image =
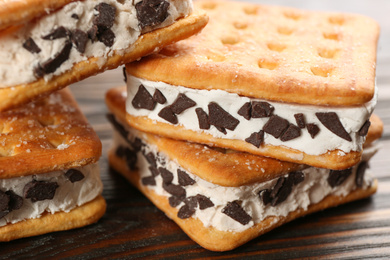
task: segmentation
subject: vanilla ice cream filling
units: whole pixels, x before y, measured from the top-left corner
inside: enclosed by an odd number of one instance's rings
[[[274,179],[263,183],[258,183],[236,187],[226,187],[214,184],[202,179],[181,167],[175,160],[170,158],[161,151],[159,151],[155,145],[148,144],[143,142],[142,149],[137,154],[137,171],[140,176],[140,185],[144,185],[141,179],[150,177],[152,174],[150,169],[151,165],[144,155],[152,153],[156,159],[156,169],[162,167],[171,172],[174,176],[172,183],[179,186],[178,175],[178,170],[185,172],[195,183],[191,185],[184,186],[187,198],[193,196],[202,195],[210,199],[214,205],[205,209],[201,209],[198,207],[192,217],[200,220],[205,227],[213,227],[219,230],[224,231],[242,232],[269,217],[285,217],[290,213],[298,209],[307,210],[309,206],[320,202],[327,196],[331,195],[343,197],[349,194],[357,188],[355,181],[358,166],[354,166],[351,173],[347,179],[343,181],[341,185],[332,188],[328,183],[329,169],[325,169],[310,167],[303,170],[304,180],[293,187],[286,200],[275,206],[269,204],[265,205],[260,196],[260,191],[272,189],[276,184],[279,178]],[[242,208],[252,219],[246,224],[242,224],[222,212],[227,204],[234,201],[239,201]],[[129,134],[127,140],[115,130],[114,135],[113,148],[115,152],[122,147],[126,147],[131,150],[135,148],[130,145],[140,133],[125,127]],[[147,185],[146,187],[161,196],[168,198],[173,196],[164,189],[162,173],[154,177],[155,181],[155,185]],[[368,169],[366,169],[361,189],[368,189],[372,184],[373,179]],[[374,155],[377,150],[376,146],[366,149],[362,160],[367,161]],[[182,201],[176,208],[179,209],[186,204]]]
[[[282,141],[281,138],[275,138],[272,134],[265,133],[263,144],[277,146],[282,146],[301,151],[307,154],[314,155],[320,155],[338,149],[340,150],[339,155],[343,155],[352,151],[361,151],[366,136],[360,136],[359,131],[369,118],[373,111],[377,101],[376,93],[372,100],[361,106],[349,107],[330,107],[277,102],[250,98],[231,93],[221,90],[201,90],[188,88],[181,86],[175,86],[161,82],[156,82],[138,78],[128,74],[127,81],[127,89],[128,95],[126,105],[126,110],[129,115],[140,117],[147,117],[156,122],[171,123],[159,116],[160,111],[175,102],[179,94],[183,94],[196,103],[196,105],[185,110],[177,115],[178,125],[182,126],[187,129],[200,133],[206,133],[218,138],[238,140],[245,140],[253,134],[264,128],[270,117],[256,118],[251,118],[248,120],[237,113],[245,103],[254,101],[265,102],[274,107],[273,114],[278,116],[286,120],[291,124],[297,125],[295,115],[301,113],[304,117],[307,124],[314,124],[318,126],[319,132],[313,138],[306,127],[302,129],[299,137],[286,141]],[[212,102],[216,103],[239,122],[233,131],[227,129],[225,134],[212,125],[207,129],[200,129],[200,127],[196,110],[200,108],[207,113],[208,105]],[[152,110],[141,108],[134,108],[132,102],[138,91],[140,84],[144,86],[152,97],[157,89],[163,94],[167,101],[162,104],[156,102],[155,108]],[[350,141],[344,139],[332,132],[320,122],[316,115],[319,112],[333,112],[337,114],[344,129],[348,133],[352,140]]]
[[[100,177],[100,172],[98,164],[97,163],[77,168],[73,168],[83,173],[84,178],[78,181],[72,182],[65,176],[66,170],[57,171],[41,174],[5,179],[0,179],[0,190],[4,192],[11,190],[12,191],[23,199],[23,203],[20,208],[10,212],[2,218],[0,218],[0,226],[6,225],[9,223],[16,223],[25,220],[38,218],[45,213],[68,212],[75,208],[95,199],[102,192],[103,186]],[[34,180],[57,183],[58,187],[55,191],[53,199],[49,199],[32,202],[32,199],[24,197],[24,189],[26,185]]]
[[[187,0],[181,1],[169,1],[168,16],[162,23],[142,29],[139,24],[135,7],[136,3],[141,1],[91,0],[73,2],[67,5],[55,12],[45,16],[36,21],[30,22],[20,27],[16,27],[0,32],[0,88],[33,82],[39,78],[33,73],[37,65],[42,63],[58,54],[64,48],[67,38],[60,38],[52,40],[46,40],[41,38],[54,30],[62,26],[71,31],[76,29],[86,32],[93,26],[93,20],[97,14],[96,6],[101,3],[105,3],[115,7],[116,11],[114,24],[111,29],[115,36],[112,46],[108,47],[102,42],[97,40],[93,42],[88,40],[84,52],[80,53],[74,46],[70,51],[69,58],[58,67],[53,73],[45,74],[43,79],[49,80],[55,75],[59,75],[71,69],[74,64],[81,62],[93,57],[97,57],[96,63],[101,67],[105,62],[108,57],[112,56],[115,52],[119,54],[131,51],[130,46],[145,32],[172,24],[179,18],[189,15],[192,11],[192,1]],[[40,53],[33,53],[22,47],[29,37],[33,40],[40,49]]]

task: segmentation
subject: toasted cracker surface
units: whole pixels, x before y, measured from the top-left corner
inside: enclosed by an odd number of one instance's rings
[[[124,161],[116,156],[114,151],[109,151],[109,161],[111,166],[125,177],[161,210],[170,218],[175,221],[188,236],[204,248],[214,251],[226,251],[231,250],[269,231],[295,219],[309,214],[352,201],[368,197],[376,192],[377,186],[376,180],[369,189],[365,190],[358,189],[353,191],[345,197],[329,195],[317,204],[310,205],[307,210],[299,209],[290,213],[285,217],[281,217],[271,216],[256,224],[252,227],[242,232],[237,232],[221,231],[211,227],[206,227],[196,218],[181,219],[177,217],[178,209],[172,208],[169,204],[168,198],[157,194],[152,190],[141,184],[138,173],[129,171]]]
[[[76,102],[68,89],[64,89],[46,98],[27,105],[21,108],[16,109],[0,113],[0,178],[11,178],[42,173],[74,167],[80,167],[92,163],[97,162],[101,155],[102,145],[97,135],[87,121],[85,117],[79,109]]]
[[[134,76],[154,81],[162,81],[170,84],[197,89],[219,89],[245,96],[278,101],[304,104],[346,106],[363,104],[373,97],[375,89],[375,77],[376,49],[379,32],[379,25],[370,18],[353,14],[307,11],[285,7],[261,5],[239,2],[215,0],[195,0],[195,6],[206,11],[210,18],[209,24],[199,35],[166,47],[159,53],[127,65],[128,72]]]
[[[9,224],[0,228],[0,241],[3,242],[27,237],[34,236],[57,231],[62,231],[82,227],[97,222],[104,214],[106,210],[106,202],[102,196],[99,196],[91,201],[68,212],[58,212],[54,214],[46,213],[39,218],[27,220],[13,224]]]
[[[100,67],[97,56],[81,62],[74,64],[73,68],[62,74],[54,77],[50,80],[46,82],[43,78],[31,83],[0,89],[0,111],[17,107],[31,101],[47,95],[68,85],[99,73],[103,72],[108,69],[113,69],[128,62],[133,61],[141,57],[156,51],[164,46],[188,37],[198,32],[206,25],[208,18],[204,12],[195,12],[184,18],[180,19],[172,25],[144,34],[133,44],[126,49],[124,53],[116,52],[111,56],[107,58],[106,62]]]

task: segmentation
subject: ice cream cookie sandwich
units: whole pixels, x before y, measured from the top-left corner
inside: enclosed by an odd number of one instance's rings
[[[169,217],[175,221],[192,239],[207,249],[217,251],[231,250],[285,223],[305,215],[355,200],[367,197],[376,192],[377,181],[372,177],[368,168],[368,161],[377,149],[375,142],[368,144],[361,162],[350,168],[343,170],[332,170],[279,161],[274,159],[237,151],[211,147],[201,144],[187,142],[161,137],[133,129],[126,123],[125,106],[126,93],[124,89],[112,89],[107,93],[106,102],[111,113],[108,117],[114,126],[114,139],[112,148],[109,153],[109,161],[111,166],[125,177]],[[368,135],[379,137],[384,129],[379,117],[372,116],[372,124],[376,126],[371,128]]]
[[[208,19],[204,12],[193,12],[192,0],[127,0],[123,1],[109,0],[59,1],[42,1],[38,4],[35,0],[23,1],[0,1],[0,27],[10,26],[0,31],[0,111],[15,107],[93,75],[137,59],[152,52],[156,51],[166,45],[190,36],[200,31],[205,25]],[[8,10],[17,10],[16,15]],[[33,20],[25,21],[33,15]],[[11,16],[17,20],[7,19]]]
[[[101,196],[102,188],[98,163],[102,148],[100,140],[79,109],[69,90],[63,89],[45,98],[16,109],[0,113],[0,241],[6,241],[58,231],[81,227],[95,222],[102,217],[106,208],[105,199]]]
[[[127,110],[129,123],[137,129],[177,139],[188,140],[247,152],[302,164],[335,169],[346,169],[357,163],[360,159],[365,136],[370,124],[369,119],[376,103],[375,71],[377,42],[379,31],[377,23],[371,19],[360,15],[337,13],[306,11],[284,7],[268,6],[238,2],[212,1],[196,1],[196,7],[206,10],[210,18],[208,26],[198,35],[166,47],[161,52],[126,65],[128,91]]]

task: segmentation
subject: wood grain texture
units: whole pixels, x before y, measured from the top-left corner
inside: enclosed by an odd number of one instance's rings
[[[379,101],[375,112],[383,119],[385,127],[381,151],[371,160],[371,168],[379,181],[379,191],[371,198],[348,204],[311,215],[294,221],[260,237],[235,250],[224,253],[211,252],[202,248],[191,240],[170,220],[122,177],[109,169],[107,161],[107,151],[111,143],[112,130],[105,116],[107,110],[103,101],[106,90],[112,87],[123,85],[123,78],[121,69],[106,72],[73,85],[72,89],[84,112],[103,142],[103,156],[100,161],[101,173],[104,184],[104,195],[108,205],[107,212],[97,224],[74,230],[49,234],[0,244],[0,259],[18,259],[22,258],[35,259],[71,258],[76,259],[108,259],[119,258],[132,259],[137,258],[158,259],[162,258],[175,259],[205,258],[222,259],[228,258],[247,259],[291,259],[295,258],[336,259],[390,259],[390,72],[390,20],[388,16],[390,1],[378,0],[374,2],[367,0],[358,1],[348,0],[311,1],[307,0],[263,0],[262,3],[275,4],[283,4],[306,9],[355,12],[371,16],[381,24],[381,34],[378,51],[377,80],[379,91]]]

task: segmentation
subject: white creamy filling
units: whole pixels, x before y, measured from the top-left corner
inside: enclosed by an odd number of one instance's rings
[[[37,21],[28,23],[12,32],[0,32],[0,88],[33,82],[37,79],[33,72],[38,63],[41,63],[56,55],[64,46],[66,38],[51,40],[43,40],[41,37],[50,33],[52,30],[62,26],[70,30],[79,29],[86,32],[92,27],[94,16],[98,12],[93,8],[100,3],[106,3],[116,7],[116,13],[114,25],[111,29],[115,35],[115,39],[112,47],[108,47],[101,42],[97,41],[93,43],[89,39],[84,53],[80,53],[73,47],[70,53],[69,59],[62,64],[55,72],[44,76],[45,80],[49,80],[55,75],[59,75],[68,70],[76,63],[86,60],[92,57],[99,57],[98,63],[99,67],[103,65],[107,57],[112,56],[114,51],[120,51],[126,49],[137,40],[143,32],[139,26],[136,14],[135,3],[129,0],[124,1],[108,0],[87,0],[74,2],[53,13],[43,17]],[[192,10],[192,1],[186,0],[184,1],[170,1],[170,5],[168,11],[169,17],[161,24],[153,27],[152,29],[168,26],[181,17],[187,16]],[[41,53],[32,53],[21,47],[28,37],[32,38],[41,50]],[[73,13],[77,15],[79,19],[72,18]]]
[[[207,133],[219,138],[244,140],[249,137],[252,133],[257,132],[262,129],[269,119],[269,117],[261,118],[252,118],[249,120],[238,114],[239,109],[247,102],[254,101],[263,101],[272,105],[275,109],[273,113],[287,120],[292,124],[296,125],[294,114],[300,113],[304,114],[306,123],[316,124],[320,129],[319,133],[313,139],[306,128],[301,130],[301,135],[297,138],[284,142],[277,138],[269,134],[265,133],[264,138],[264,144],[279,146],[283,146],[304,152],[311,155],[321,155],[333,150],[338,149],[346,153],[353,151],[360,151],[365,140],[366,139],[357,133],[369,117],[373,111],[377,101],[376,95],[371,101],[361,106],[351,107],[326,107],[277,102],[257,99],[245,97],[219,90],[200,90],[188,88],[181,86],[175,86],[161,82],[154,82],[128,75],[127,80],[127,90],[128,94],[126,106],[127,113],[133,116],[145,116],[155,121],[172,124],[157,115],[162,108],[174,102],[179,93],[183,93],[189,98],[196,102],[196,106],[189,108],[177,116],[179,124],[187,129],[201,133]],[[231,115],[240,121],[234,131],[228,130],[226,135],[221,132],[212,126],[207,130],[200,129],[197,115],[195,109],[201,107],[207,114],[209,102],[215,102]],[[132,106],[132,101],[138,90],[138,86],[142,84],[153,97],[155,89],[159,89],[168,101],[164,104],[157,104],[153,111],[142,109],[137,109]],[[353,141],[348,141],[334,134],[321,123],[314,113],[319,112],[336,112],[342,124],[351,137]]]
[[[0,179],[0,190],[5,191],[11,190],[18,195],[23,198],[23,204],[21,208],[12,211],[0,219],[0,226],[3,226],[9,223],[16,223],[25,220],[39,218],[44,212],[52,213],[61,212],[67,212],[92,200],[102,193],[103,185],[100,178],[100,172],[98,164],[93,164],[78,168],[74,168],[81,172],[85,177],[81,180],[73,183],[64,175],[67,170],[56,171],[42,174],[6,179]],[[25,199],[23,196],[23,190],[26,184],[34,180],[39,181],[56,182],[58,185],[53,199],[33,202],[29,199]]]
[[[203,210],[197,208],[193,217],[199,219],[205,227],[213,227],[219,230],[224,231],[242,232],[270,216],[286,216],[291,212],[301,208],[305,210],[311,205],[319,202],[329,195],[346,196],[352,191],[356,189],[355,177],[357,166],[353,167],[352,174],[339,186],[331,188],[327,181],[330,170],[312,167],[303,170],[304,176],[304,181],[293,187],[292,191],[286,200],[276,206],[264,205],[258,194],[260,190],[271,189],[275,186],[278,178],[263,183],[259,183],[237,187],[225,187],[208,182],[189,172],[184,169],[173,159],[168,158],[163,152],[158,150],[154,145],[146,144],[144,152],[146,154],[152,152],[156,157],[161,159],[157,161],[157,167],[163,167],[170,171],[174,174],[173,184],[178,184],[177,169],[185,171],[196,183],[185,187],[186,193],[186,197],[194,196],[200,194],[209,198],[214,204],[214,206]],[[228,203],[236,200],[242,201],[241,205],[245,212],[251,216],[252,220],[248,224],[243,225],[221,212]],[[137,152],[137,167],[141,178],[151,176],[149,168],[150,165],[142,154],[142,152]],[[171,195],[163,189],[161,174],[155,177],[156,185],[154,186],[148,185],[147,188],[153,190],[156,194],[169,198]],[[116,149],[121,146],[132,148],[125,139],[115,130],[114,135],[113,148]],[[371,174],[367,168],[364,177],[363,189],[370,187],[372,183]],[[372,155],[376,152],[377,148],[372,146],[370,152],[366,153],[364,159],[369,160]],[[132,130],[129,135],[129,140],[134,140],[136,131]],[[185,204],[183,202],[177,206],[178,209]],[[160,163],[164,161],[164,166]]]

